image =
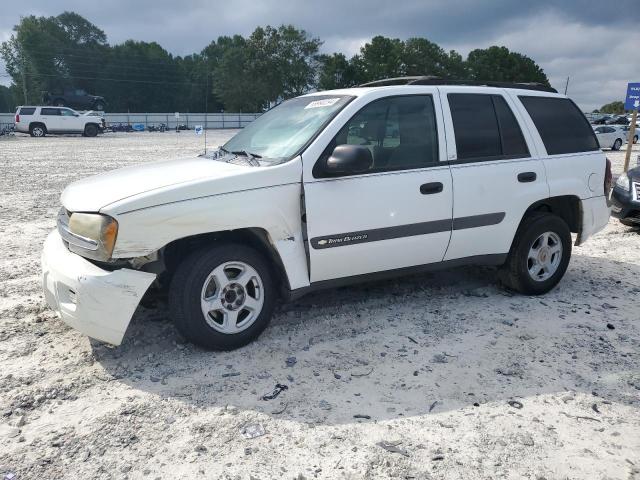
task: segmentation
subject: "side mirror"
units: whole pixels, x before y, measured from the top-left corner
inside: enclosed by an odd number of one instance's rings
[[[333,151],[331,155],[326,162],[325,169],[326,173],[335,174],[362,173],[370,169],[373,163],[373,158],[371,152],[367,147],[356,145],[338,145]]]

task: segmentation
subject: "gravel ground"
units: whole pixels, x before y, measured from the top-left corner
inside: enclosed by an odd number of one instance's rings
[[[187,132],[158,134],[108,134],[98,137],[0,138],[0,474],[14,473],[16,479],[227,478],[231,479],[416,478],[640,479],[640,234],[614,221],[585,245],[577,248],[562,284],[544,297],[515,296],[497,286],[493,268],[466,268],[315,293],[278,309],[271,325],[256,343],[235,352],[210,353],[186,343],[176,334],[163,304],[137,311],[122,347],[112,348],[90,340],[65,326],[44,304],[39,283],[39,254],[45,236],[54,226],[60,192],[67,183],[95,172],[202,150],[202,138]],[[210,145],[222,143],[233,131],[209,132]],[[279,383],[289,386],[276,399],[262,400]],[[608,153],[617,172],[621,171],[622,153]]]

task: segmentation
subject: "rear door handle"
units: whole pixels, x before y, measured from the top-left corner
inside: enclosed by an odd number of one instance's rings
[[[420,189],[420,193],[424,195],[431,194],[435,194],[439,193],[443,191],[443,184],[440,182],[433,182],[429,183],[421,184]]]
[[[518,174],[517,178],[519,182],[524,183],[532,182],[536,180],[538,175],[534,172],[523,172]]]

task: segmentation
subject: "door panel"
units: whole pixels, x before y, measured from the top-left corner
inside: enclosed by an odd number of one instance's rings
[[[442,261],[451,233],[451,211],[453,194],[450,170],[446,165],[429,169],[394,172],[326,180],[305,184],[305,198],[311,267],[311,282],[375,272]],[[442,191],[432,194],[422,194],[421,185],[428,183],[442,183]]]
[[[454,210],[454,224],[452,236],[445,260],[480,255],[507,253],[524,212],[534,202],[549,195],[544,168],[541,161],[534,159],[513,160],[452,165],[451,170],[455,187]],[[459,218],[481,216],[476,222],[474,228],[459,228]],[[535,181],[519,181],[518,176],[524,173],[525,179],[535,173]]]
[[[517,229],[526,209],[536,201],[548,197],[549,193],[543,162],[538,159],[535,145],[512,99],[502,91],[497,89],[441,87],[445,123],[454,134],[447,138],[454,189],[452,237],[444,260],[475,256],[508,253]],[[492,143],[488,143],[487,138],[493,139]],[[478,127],[483,134],[478,134]]]
[[[48,132],[59,132],[62,128],[62,124],[61,119],[60,112],[58,108],[48,108],[42,107],[41,112],[41,117],[46,126]]]
[[[437,94],[405,95],[377,99],[364,106],[343,125],[319,159],[302,157],[304,162],[314,162],[313,172],[305,170],[304,189],[311,282],[353,276],[442,261],[450,237],[453,191],[450,169],[440,161],[446,157],[439,99]],[[335,146],[344,144],[367,146],[374,160],[368,172],[327,179],[321,166]]]

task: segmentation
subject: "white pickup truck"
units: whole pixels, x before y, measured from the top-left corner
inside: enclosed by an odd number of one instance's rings
[[[249,343],[268,325],[275,303],[317,289],[437,268],[469,264],[496,265],[503,284],[525,294],[545,294],[561,280],[571,256],[573,231],[578,246],[607,224],[610,212],[605,194],[610,187],[610,167],[586,118],[571,100],[539,85],[496,84],[488,86],[453,85],[428,79],[410,78],[376,82],[365,87],[314,93],[289,100],[261,116],[212,154],[124,168],[78,181],[64,189],[57,228],[46,240],[42,257],[44,290],[48,302],[71,327],[103,341],[119,345],[139,302],[150,286],[168,288],[170,314],[177,328],[188,339],[207,348],[232,349]]]

